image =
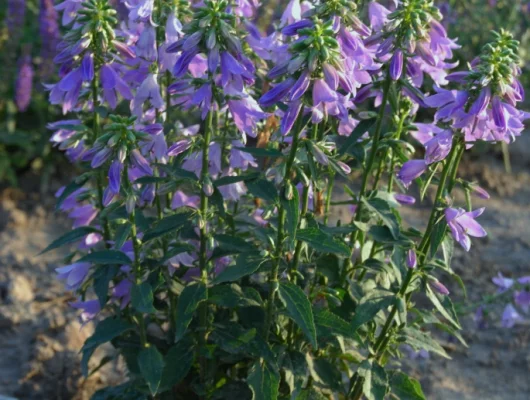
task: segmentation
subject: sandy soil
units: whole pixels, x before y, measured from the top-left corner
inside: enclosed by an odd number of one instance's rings
[[[61,254],[56,252],[37,257],[38,252],[59,235],[66,226],[66,221],[53,211],[53,197],[33,194],[37,181],[29,179],[21,190],[5,190],[0,195],[0,394],[21,399],[87,399],[99,387],[111,384],[119,379],[119,369],[112,363],[86,381],[80,376],[78,352],[84,340],[93,331],[91,326],[81,328],[68,304],[72,299],[55,279],[53,269],[59,266]],[[500,271],[509,276],[519,276],[530,272],[530,137],[519,139],[512,149],[513,175],[505,173],[498,155],[484,154],[467,157],[462,168],[463,174],[480,182],[492,195],[491,200],[474,199],[474,205],[488,207],[480,220],[490,235],[484,240],[474,240],[470,254],[457,249],[453,267],[464,278],[468,291],[468,298],[464,299],[460,290],[449,278],[445,280],[459,302],[469,304],[479,301],[483,295],[495,291],[490,278]],[[405,367],[422,381],[427,398],[437,400],[484,399],[521,400],[530,398],[530,327],[522,324],[510,330],[502,329],[496,321],[478,331],[470,315],[461,318],[465,329],[464,336],[469,345],[467,349],[447,337],[441,337],[453,360],[448,361],[435,356],[428,359],[406,361]],[[426,204],[403,208],[406,221],[417,226],[423,225],[429,210]]]

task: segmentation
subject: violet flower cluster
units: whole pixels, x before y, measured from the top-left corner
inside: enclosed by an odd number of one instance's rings
[[[79,298],[70,305],[80,310],[82,322],[100,321],[83,348],[83,371],[88,374],[90,357],[98,345],[110,340],[128,365],[131,381],[111,390],[111,396],[153,396],[165,392],[196,398],[282,398],[330,396],[381,398],[391,392],[399,393],[417,383],[387,362],[403,346],[448,356],[426,330],[432,322],[455,334],[460,326],[446,287],[436,276],[437,270],[449,271],[454,240],[469,251],[472,237],[483,237],[487,233],[476,220],[485,209],[472,210],[470,196],[464,207],[452,200],[453,188],[485,198],[489,195],[474,183],[458,178],[458,162],[475,141],[511,141],[520,134],[526,114],[516,108],[523,98],[515,41],[502,31],[465,72],[456,72],[452,54],[458,43],[447,36],[439,11],[431,0],[404,0],[387,8],[375,1],[366,4],[367,18],[356,2],[344,0],[288,1],[280,18],[264,32],[259,24],[264,8],[258,1],[203,0],[199,1],[131,0],[118,4],[104,0],[66,0],[56,6],[66,30],[54,59],[59,81],[47,85],[51,104],[61,106],[66,119],[50,124],[53,142],[83,172],[56,194],[59,208],[72,220],[72,229],[45,250],[76,242],[77,246],[55,272]],[[406,191],[416,179],[423,199],[431,186],[437,187],[432,210],[424,232],[402,225],[399,206],[413,206],[418,199]],[[411,299],[416,291],[423,291],[434,307],[420,308]],[[424,151],[423,159],[408,160],[418,142]],[[435,121],[419,119],[432,107]],[[346,216],[336,223],[338,205]],[[369,388],[380,387],[382,396],[376,397]],[[337,200],[337,192],[344,188],[343,200]]]

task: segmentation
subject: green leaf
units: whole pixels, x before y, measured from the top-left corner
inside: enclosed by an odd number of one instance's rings
[[[297,239],[307,243],[315,250],[322,253],[331,253],[340,254],[346,256],[350,256],[350,248],[343,242],[335,239],[319,229],[314,227],[300,230],[297,231]]]
[[[180,296],[178,301],[177,310],[175,330],[175,341],[178,342],[184,335],[188,327],[199,304],[208,298],[206,286],[201,282],[189,285],[185,287]]]
[[[214,186],[219,187],[236,183],[241,182],[245,182],[247,181],[256,179],[259,175],[259,173],[255,172],[244,175],[230,176],[225,176],[220,178],[215,181],[214,182]]]
[[[239,237],[225,234],[217,234],[219,235],[214,235],[214,239],[218,242],[220,247],[227,250],[233,252],[230,254],[256,251],[256,247],[252,244]]]
[[[248,349],[251,342],[256,338],[257,332],[256,328],[246,329],[237,324],[231,324],[227,326],[218,327],[210,334],[209,338],[222,349],[228,353],[235,354],[245,353]]]
[[[163,357],[154,345],[150,345],[149,347],[142,349],[138,355],[138,363],[141,374],[148,386],[151,394],[153,396],[157,394],[160,384],[164,367],[164,359]],[[173,366],[174,369],[177,366]]]
[[[145,400],[145,393],[138,392],[134,387],[134,382],[130,381],[120,385],[116,386],[112,386],[106,387],[97,391],[91,398],[91,400]]]
[[[248,153],[256,157],[263,157],[276,158],[283,157],[283,155],[279,150],[267,148],[259,148],[253,147],[255,148],[247,147],[235,147],[235,149]]]
[[[132,225],[131,224],[127,222],[127,223],[121,225],[119,229],[118,229],[116,233],[115,242],[113,247],[118,250],[122,248],[124,244],[127,240],[132,229]]]
[[[368,120],[363,120],[356,126],[352,132],[347,138],[340,146],[338,152],[339,156],[346,153],[349,152],[350,147],[353,147],[357,142],[360,137],[365,133],[370,130],[370,128],[375,124],[376,119],[366,119]]]
[[[401,372],[396,372],[392,377],[391,381],[392,393],[397,396],[401,400],[427,400],[422,390],[420,383],[416,380],[412,378]]]
[[[426,285],[426,292],[427,296],[439,312],[458,329],[462,329],[455,311],[451,301],[448,296],[443,296],[442,300],[440,300],[439,296],[433,292],[429,285]]]
[[[196,250],[193,246],[187,243],[179,243],[177,244],[176,244],[168,250],[165,254],[160,263],[163,263],[168,260],[176,256],[185,252],[192,252]]]
[[[253,395],[252,400],[278,400],[278,395],[280,380],[280,376],[278,372],[271,369],[266,362],[258,361],[252,367],[248,376],[247,381],[252,391]]]
[[[88,176],[83,176],[82,178],[78,178],[73,181],[65,187],[63,191],[56,201],[56,206],[54,210],[59,211],[61,206],[64,201],[69,196],[77,190],[84,186],[85,184],[88,180]]]
[[[313,359],[313,358],[307,355],[308,364],[311,375],[316,382],[320,383],[324,387],[331,388],[334,392],[338,392],[342,391],[341,378],[342,380],[341,373],[336,366],[326,359],[322,358]]]
[[[358,371],[359,375],[364,378],[363,385],[363,392],[368,400],[383,400],[386,394],[388,385],[388,377],[384,368],[370,360],[366,360],[361,363]]]
[[[351,329],[354,333],[359,327],[372,320],[380,311],[385,310],[396,301],[394,296],[387,296],[385,297],[373,298],[366,301],[358,305],[355,311],[354,317],[351,323]]]
[[[333,336],[338,335],[349,338],[354,338],[354,332],[346,321],[330,311],[326,309],[323,309],[316,313],[315,314],[315,323],[320,336],[321,332],[326,334],[326,336]]]
[[[396,217],[393,213],[388,203],[380,198],[375,198],[368,200],[363,198],[362,200],[367,209],[372,212],[378,215],[378,216],[382,221],[385,226],[389,229],[394,239],[398,239],[400,234],[400,230],[399,223]]]
[[[95,264],[109,264],[128,265],[132,262],[130,258],[124,253],[120,251],[116,250],[103,250],[99,251],[93,252],[86,255],[76,262],[87,262]]]
[[[265,261],[262,256],[258,253],[244,253],[239,255],[236,259],[235,265],[226,267],[220,274],[216,276],[214,280],[214,284],[219,284],[219,283],[235,281],[245,276],[255,273]]]
[[[295,399],[298,400],[328,400],[328,397],[325,396],[315,388],[311,387],[311,388],[302,390]]]
[[[37,255],[41,255],[47,252],[58,248],[64,245],[72,243],[77,241],[83,238],[87,235],[91,233],[100,232],[96,229],[88,226],[83,226],[85,227],[80,227],[68,232],[55,240]]]
[[[94,334],[87,339],[84,344],[82,350],[83,355],[81,364],[83,375],[88,376],[88,362],[91,356],[97,347],[109,341],[110,341],[126,332],[135,328],[135,326],[126,321],[113,317],[109,317],[102,321],[96,326]]]
[[[146,231],[143,237],[143,242],[149,241],[176,230],[182,228],[188,221],[190,217],[190,213],[185,212],[172,215],[164,218],[157,222],[157,224],[152,228]]]
[[[294,243],[296,236],[296,232],[298,225],[300,211],[300,207],[298,190],[295,187],[293,190],[293,196],[291,200],[288,200],[282,197],[282,203],[286,211],[286,218],[285,225],[286,231],[289,237],[290,243]]]
[[[434,257],[443,241],[446,233],[446,229],[447,225],[446,225],[445,221],[441,221],[434,226],[433,232],[431,236],[430,249],[430,257]]]
[[[430,336],[430,334],[411,327],[406,327],[408,328],[403,329],[401,334],[397,337],[405,343],[417,350],[423,349],[432,352],[434,352],[448,359],[450,359],[449,355],[446,352],[436,340]]]
[[[442,249],[443,253],[444,261],[446,265],[450,270],[451,267],[451,263],[454,252],[454,241],[451,235],[446,235],[442,243]]]
[[[118,266],[114,265],[109,266],[100,266],[93,275],[94,282],[93,287],[96,294],[100,303],[101,308],[104,307],[108,299],[108,294],[109,284],[114,277],[115,277],[119,270]]]
[[[153,293],[152,288],[148,282],[144,282],[138,285],[134,285],[131,290],[131,304],[133,308],[139,312],[144,313],[155,313],[156,310],[153,305],[154,297]]]
[[[277,190],[275,186],[271,181],[265,179],[261,179],[251,180],[246,183],[248,191],[252,196],[263,199],[270,202],[275,203],[278,199]]]
[[[211,303],[221,307],[232,308],[254,306],[260,306],[261,304],[253,298],[247,296],[246,293],[241,290],[241,287],[235,284],[229,285],[216,285],[209,289],[208,294],[208,301]]]
[[[307,337],[314,348],[317,349],[316,329],[313,315],[310,301],[304,292],[297,286],[291,283],[286,282],[279,285],[279,292],[280,298],[285,305],[286,306],[288,315],[297,323]]]

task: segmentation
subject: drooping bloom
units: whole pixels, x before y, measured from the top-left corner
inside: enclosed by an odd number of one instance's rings
[[[65,286],[67,290],[77,290],[81,285],[87,276],[90,268],[91,264],[82,262],[81,263],[77,262],[66,266],[55,269],[58,274],[57,278],[61,280],[65,280]]]
[[[415,179],[422,175],[426,170],[428,166],[425,160],[409,160],[404,164],[400,170],[397,175],[398,179],[406,186],[409,186],[412,182]]]
[[[484,207],[471,212],[467,212],[463,209],[447,208],[445,211],[445,217],[454,239],[467,251],[469,251],[471,244],[470,236],[477,237],[483,237],[487,236],[487,232],[483,228],[475,219],[483,213]]]

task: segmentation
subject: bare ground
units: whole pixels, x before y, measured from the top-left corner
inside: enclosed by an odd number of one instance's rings
[[[50,241],[59,236],[67,224],[61,217],[53,212],[53,197],[33,194],[37,181],[30,179],[21,191],[5,190],[0,196],[0,394],[21,399],[88,399],[97,388],[117,382],[121,369],[112,363],[86,381],[81,377],[79,369],[79,351],[85,338],[91,334],[92,326],[81,327],[67,303],[72,300],[55,279],[54,269],[59,265],[61,253],[55,253],[35,257]],[[461,171],[464,176],[478,180],[492,195],[490,200],[474,199],[474,207],[486,206],[486,211],[479,220],[489,234],[486,239],[475,239],[470,253],[457,249],[453,267],[462,277],[468,289],[468,298],[464,299],[457,285],[445,280],[461,305],[473,304],[481,299],[484,294],[496,291],[490,280],[499,271],[510,277],[530,274],[530,138],[523,137],[511,148],[514,171],[511,175],[505,173],[498,155],[484,154],[465,158]],[[471,315],[462,317],[464,336],[469,345],[467,349],[447,336],[443,338],[452,360],[444,360],[436,356],[427,359],[407,361],[405,367],[421,380],[427,397],[434,400],[484,399],[489,400],[525,400],[530,398],[530,326],[524,323],[510,330],[503,329],[495,320],[484,329],[477,329]],[[416,226],[424,226],[429,210],[428,204],[402,208],[406,221]]]

